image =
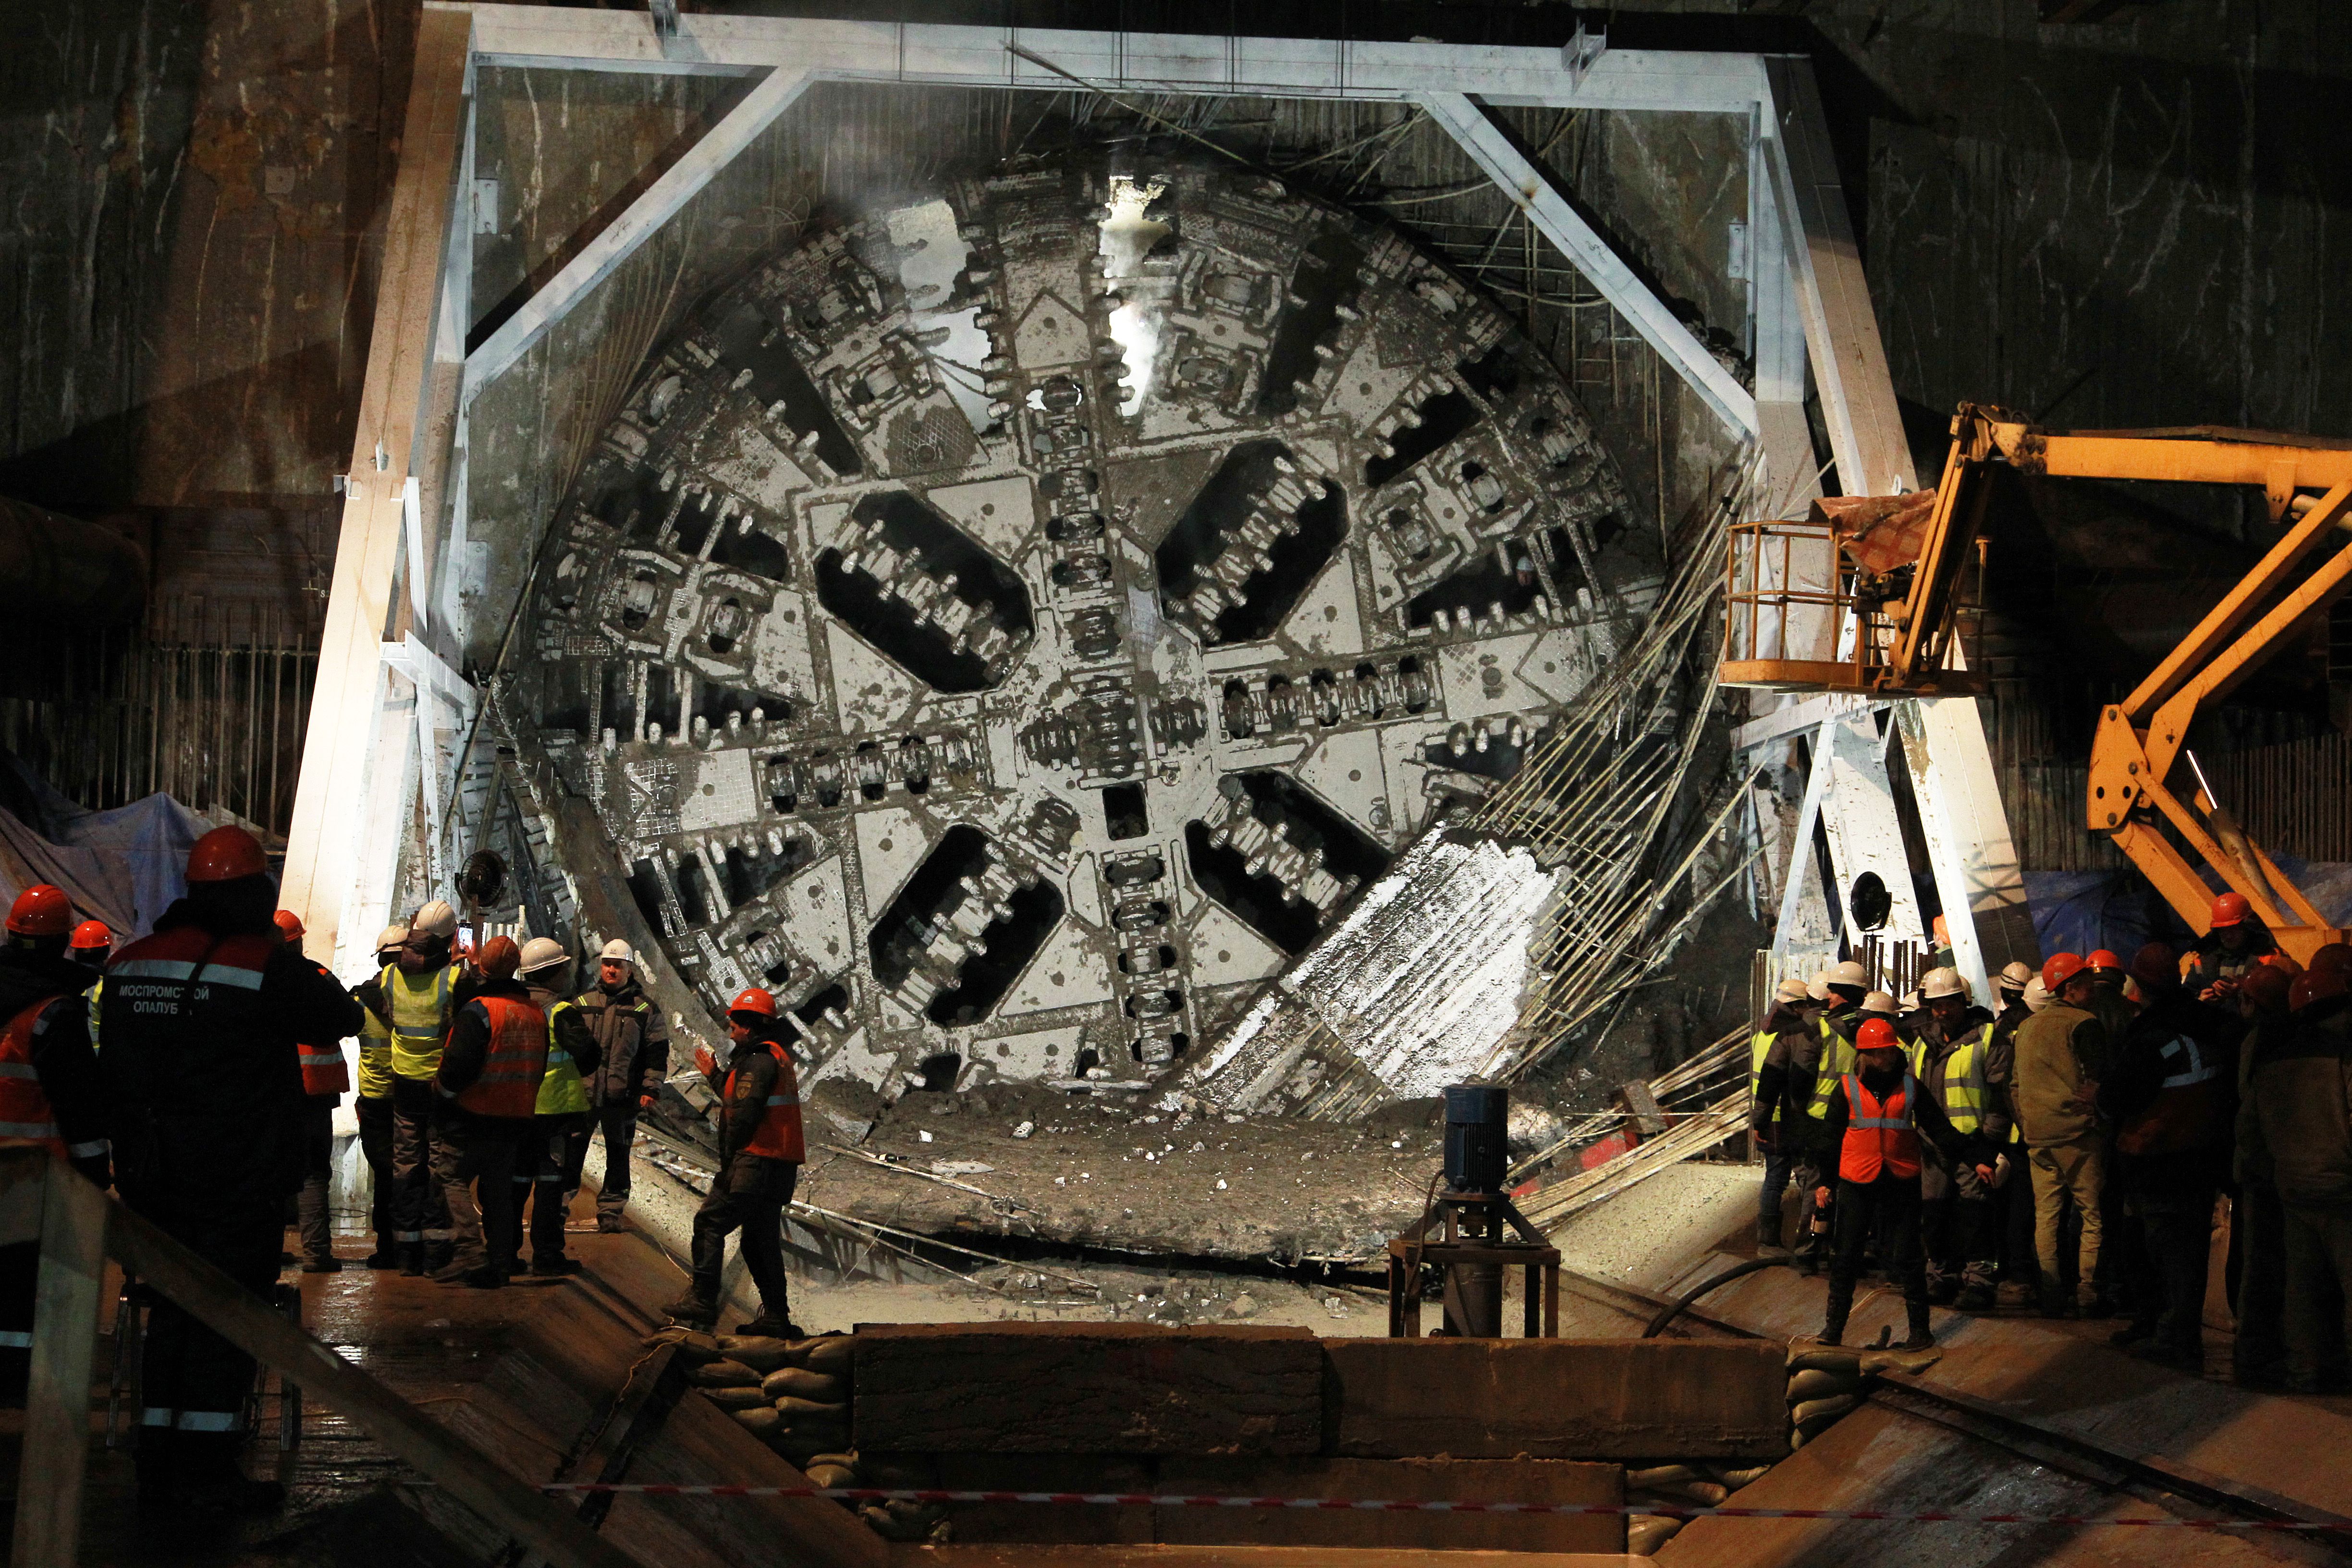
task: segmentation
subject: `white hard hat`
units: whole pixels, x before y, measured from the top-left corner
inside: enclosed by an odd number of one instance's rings
[[[1891,1018],[1898,1016],[1900,1010],[1895,1000],[1890,994],[1881,991],[1872,991],[1865,994],[1860,1005],[1860,1012]]]
[[[1915,987],[1905,994],[1902,1000],[1902,1006],[1906,1012],[1916,1012],[1925,1006],[1925,998],[1920,989]]]
[[[2036,972],[2032,967],[2020,961],[2012,961],[2000,971],[1999,980],[2001,990],[2022,992],[2035,977]]]
[[[1782,1003],[1799,1003],[1810,999],[1810,993],[1805,983],[1790,977],[1780,983],[1775,994],[1776,1000]]]
[[[1827,972],[1827,984],[1863,988],[1868,984],[1868,973],[1860,963],[1848,959]]]
[[[601,961],[634,963],[633,952],[629,944],[624,940],[616,938],[607,942],[601,950],[599,956]]]
[[[2055,999],[2043,984],[2039,975],[2035,975],[2029,982],[2023,990],[2023,999],[2031,1013],[2038,1014],[2053,1005]]]
[[[1828,997],[1828,987],[1831,976],[1828,969],[1816,970],[1807,987],[1807,992],[1810,998],[1816,1001],[1826,1001]]]
[[[534,937],[525,943],[521,950],[519,971],[526,974],[568,963],[570,955],[562,943],[547,937]]]
[[[442,938],[455,937],[457,928],[457,917],[450,903],[436,899],[418,909],[409,923],[411,935]]]
[[[1965,997],[1969,993],[1967,984],[1954,967],[1943,966],[1929,970],[1923,977],[1920,991],[1923,996],[1931,1000],[1958,995]]]
[[[404,945],[410,932],[405,925],[394,924],[385,927],[375,942],[375,951],[380,952]]]

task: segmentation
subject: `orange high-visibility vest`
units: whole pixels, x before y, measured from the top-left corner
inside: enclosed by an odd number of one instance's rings
[[[800,1164],[805,1161],[805,1145],[796,1074],[788,1050],[776,1042],[757,1042],[765,1047],[778,1063],[778,1075],[764,1105],[760,1122],[743,1152]],[[724,1093],[731,1105],[735,1069],[730,1068]]]
[[[545,1014],[533,1004],[508,997],[484,996],[475,999],[484,1009],[491,1025],[488,1057],[478,1079],[457,1096],[457,1106],[476,1115],[497,1118],[530,1119],[534,1113],[540,1083],[544,1072],[548,1046],[548,1027]]]
[[[58,996],[41,997],[15,1016],[0,1033],[0,1148],[43,1147],[61,1160],[68,1154],[30,1053],[35,1026],[42,1012]]]
[[[1921,1169],[1918,1140],[1913,1109],[1916,1101],[1916,1081],[1906,1068],[1901,1089],[1883,1103],[1869,1092],[1858,1074],[1847,1073],[1842,1079],[1848,1098],[1850,1116],[1841,1150],[1839,1173],[1843,1179],[1864,1184],[1875,1180],[1883,1169],[1899,1177],[1916,1177]]]
[[[341,1095],[351,1088],[347,1064],[339,1043],[324,1045],[298,1044],[297,1049],[305,1096]]]

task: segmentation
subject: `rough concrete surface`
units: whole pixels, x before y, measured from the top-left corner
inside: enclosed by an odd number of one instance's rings
[[[1562,1267],[1600,1279],[1642,1289],[1661,1289],[1752,1216],[1756,1192],[1763,1173],[1760,1165],[1690,1162],[1666,1168],[1631,1190],[1576,1215],[1551,1238],[1562,1253]]]

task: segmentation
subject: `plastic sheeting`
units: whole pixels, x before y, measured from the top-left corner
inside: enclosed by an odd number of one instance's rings
[[[2195,940],[2193,932],[2136,870],[2088,873],[2026,872],[2024,878],[2037,939],[2043,955],[2063,952],[2085,953],[2103,947],[2126,957],[2149,941],[2163,941],[2180,946]],[[2352,926],[2352,862],[2305,862],[2285,854],[2273,857],[2333,926]]]
[[[115,931],[118,943],[150,932],[154,921],[185,890],[184,869],[189,847],[215,824],[162,792],[114,810],[89,811],[54,791],[19,759],[0,753],[0,897],[11,901],[26,887],[47,881],[66,890],[79,917],[102,920]]]

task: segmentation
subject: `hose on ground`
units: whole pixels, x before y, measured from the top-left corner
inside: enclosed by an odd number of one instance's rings
[[[1663,1309],[1650,1321],[1640,1337],[1646,1338],[1656,1337],[1677,1317],[1699,1299],[1723,1285],[1766,1268],[1794,1265],[1793,1257],[1759,1257],[1742,1263],[1709,1279]]]

